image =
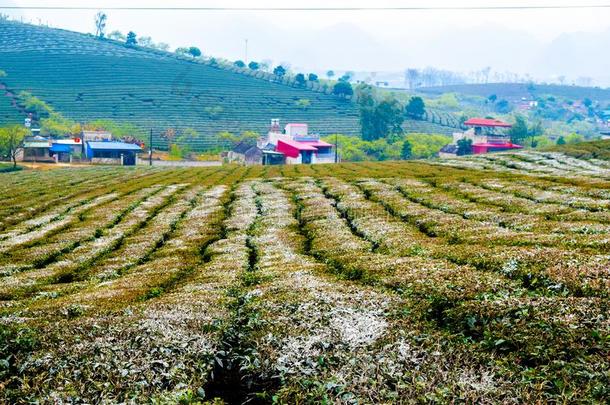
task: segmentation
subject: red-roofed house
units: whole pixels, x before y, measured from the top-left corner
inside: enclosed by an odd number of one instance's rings
[[[472,153],[475,154],[503,151],[522,148],[522,145],[513,144],[507,131],[512,125],[497,119],[483,118],[471,118],[463,123],[470,128],[463,132],[454,133],[452,145],[456,146],[458,142],[463,139],[469,139],[472,143]],[[444,157],[455,156],[458,147],[444,147],[438,155]]]
[[[267,137],[259,141],[259,147],[263,150],[263,154],[268,153],[282,153],[285,157],[285,163],[290,164],[334,163],[333,145],[321,140],[318,134],[310,134],[308,131],[308,125],[301,123],[291,123],[286,125],[284,131],[280,131],[279,120],[274,119]],[[272,151],[269,150],[269,146],[274,147]],[[263,158],[263,162],[271,160]]]

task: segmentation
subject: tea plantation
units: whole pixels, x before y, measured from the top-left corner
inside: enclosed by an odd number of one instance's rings
[[[241,71],[240,69],[214,66],[208,62],[181,59],[170,53],[145,49],[131,49],[112,41],[103,41],[84,34],[5,21],[0,23],[0,68],[9,75],[1,80],[14,95],[24,90],[43,100],[67,117],[82,122],[105,119],[131,123],[160,134],[168,128],[180,129],[190,127],[197,130],[200,137],[192,141],[195,148],[205,149],[216,145],[215,135],[221,131],[241,132],[246,130],[265,131],[271,118],[278,117],[284,122],[297,121],[308,121],[312,130],[325,134],[337,132],[354,135],[358,129],[357,111],[352,102],[330,95],[329,88],[316,91],[283,83],[272,82],[272,75],[262,72]],[[2,120],[16,115],[8,112],[7,98],[3,97],[0,110]],[[311,102],[308,108],[301,108],[295,103],[301,99],[307,99]]]

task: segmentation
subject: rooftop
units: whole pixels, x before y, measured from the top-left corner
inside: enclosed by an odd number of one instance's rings
[[[317,151],[317,148],[307,143],[303,142],[296,141],[284,139],[278,139],[278,145],[280,142],[292,147],[301,151]]]
[[[468,126],[481,127],[501,127],[508,128],[512,127],[512,125],[497,119],[477,118],[472,118],[464,122],[464,125]]]
[[[112,141],[91,141],[93,142],[88,142],[88,146],[92,149],[101,150],[117,150],[138,151],[142,151],[141,147],[138,145],[129,143]]]

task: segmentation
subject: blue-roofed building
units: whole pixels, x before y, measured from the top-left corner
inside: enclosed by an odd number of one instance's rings
[[[136,144],[117,141],[90,141],[86,143],[86,156],[92,163],[111,164],[118,164],[128,166],[132,166],[136,164],[136,154],[142,152],[142,148]]]

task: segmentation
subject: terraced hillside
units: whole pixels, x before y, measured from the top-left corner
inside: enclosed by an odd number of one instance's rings
[[[357,113],[352,102],[329,95],[330,89],[307,89],[270,81],[272,76],[262,72],[246,74],[247,70],[219,68],[203,62],[199,63],[159,51],[128,48],[112,41],[101,41],[89,36],[72,32],[0,20],[0,68],[9,75],[1,80],[15,94],[22,90],[26,90],[47,102],[67,117],[82,122],[105,118],[134,124],[146,129],[153,128],[158,135],[168,128],[181,129],[187,127],[195,128],[202,136],[192,144],[196,149],[203,149],[216,145],[216,133],[226,130],[237,132],[252,130],[263,132],[267,130],[270,118],[278,117],[285,121],[307,121],[313,130],[323,134],[336,133],[355,134],[358,130]],[[300,99],[310,99],[310,106],[305,109],[299,108],[296,103]],[[0,113],[6,115],[6,98],[2,97]],[[162,141],[157,137],[156,143],[162,145]]]
[[[610,398],[610,281],[608,247],[610,208],[610,162],[599,160],[583,160],[556,153],[524,153],[487,156],[434,163],[400,162],[306,166],[224,167],[201,169],[115,168],[66,169],[43,172],[27,171],[0,175],[0,403],[84,402],[189,403],[217,398],[228,403],[607,403]]]

